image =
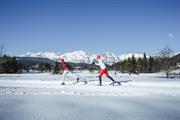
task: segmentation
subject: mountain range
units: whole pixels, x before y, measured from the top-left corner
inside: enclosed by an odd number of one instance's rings
[[[97,54],[91,54],[86,52],[82,50],[77,50],[79,51],[75,51],[63,53],[46,52],[28,52],[25,54],[17,56],[20,57],[31,57],[35,58],[33,57],[42,58],[47,58],[51,60],[54,60],[59,61],[59,59],[63,57],[64,58],[66,62],[81,63],[85,63],[90,64],[95,59]],[[132,57],[133,54],[134,54],[135,58],[143,57],[143,54],[134,53],[122,54],[123,55],[117,55],[113,53],[107,52],[100,54],[101,55],[103,60],[104,60],[104,62],[111,65],[111,64],[116,63],[120,61],[124,61],[122,60],[129,58],[127,57]]]

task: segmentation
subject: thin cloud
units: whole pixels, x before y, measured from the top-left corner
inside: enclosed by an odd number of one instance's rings
[[[169,33],[169,37],[171,38],[175,38],[175,36],[171,33]]]

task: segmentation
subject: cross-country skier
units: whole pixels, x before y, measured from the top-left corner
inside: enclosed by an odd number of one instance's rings
[[[80,77],[83,78],[84,80],[84,78],[75,73],[73,75],[71,71],[70,72],[70,67],[69,69],[68,65],[64,60],[64,58],[61,58],[61,63],[63,67],[64,72],[63,73],[63,83],[62,81],[61,85],[65,85],[65,79],[67,76],[69,74],[74,77],[76,77],[76,82],[74,83],[78,83],[80,80],[79,76]],[[87,81],[83,81],[86,83],[87,83]]]
[[[102,86],[102,78],[101,78],[103,75],[104,73],[106,76],[106,77],[112,80],[112,85],[116,84],[115,83],[115,81],[111,76],[110,77],[108,72],[105,64],[101,58],[100,55],[98,55],[96,56],[97,64],[95,61],[95,64],[100,66],[101,70],[99,74],[99,84],[98,85]]]
[[[67,77],[67,74],[71,73],[69,70],[69,68],[67,64],[64,60],[64,58],[61,58],[61,63],[63,67],[64,72],[63,73],[63,83],[62,81],[61,85],[65,85],[65,77]]]

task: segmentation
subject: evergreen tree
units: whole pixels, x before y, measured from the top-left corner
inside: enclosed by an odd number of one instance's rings
[[[153,67],[154,71],[154,72],[158,72],[161,71],[161,58],[157,57],[154,58],[155,62]]]
[[[148,73],[150,73],[154,72],[154,68],[155,62],[154,58],[150,56],[148,60]]]
[[[51,70],[51,67],[49,63],[45,62],[40,62],[40,64],[38,64],[38,70],[40,70],[42,72],[46,72]]]
[[[143,73],[147,73],[148,71],[148,64],[146,54],[145,52],[143,55],[143,65],[142,63],[143,67],[142,73],[143,71]]]
[[[2,57],[0,57],[0,73],[16,73],[19,69],[19,67],[15,57],[10,57],[5,55]]]
[[[126,70],[129,74],[133,73],[131,71],[131,58],[129,57],[126,62],[125,67],[126,65]]]
[[[135,55],[132,55],[131,62],[131,70],[130,68],[131,73],[137,73],[137,67],[138,69],[137,65],[137,62],[134,56]]]
[[[138,72],[141,73],[142,73],[144,68],[143,65],[143,59],[139,57],[137,61],[138,68]]]
[[[119,66],[121,72],[123,73],[127,70],[126,66],[127,62],[126,59],[122,62],[121,63]]]

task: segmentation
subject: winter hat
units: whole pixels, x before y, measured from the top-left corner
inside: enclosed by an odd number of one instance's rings
[[[64,62],[64,58],[62,57],[59,59],[63,62]]]
[[[100,55],[96,55],[96,59],[100,59],[101,58]]]

